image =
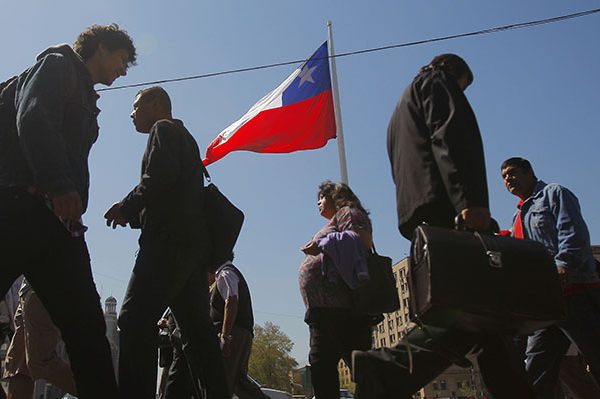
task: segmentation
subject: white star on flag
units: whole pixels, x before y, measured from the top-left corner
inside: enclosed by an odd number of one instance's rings
[[[316,83],[313,79],[312,74],[317,67],[315,66],[309,68],[306,66],[304,66],[301,71],[299,75],[301,79],[298,87],[302,86],[304,82],[309,81],[307,82]]]

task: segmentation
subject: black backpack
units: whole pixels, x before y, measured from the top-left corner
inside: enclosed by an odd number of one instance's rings
[[[214,271],[221,265],[231,258],[235,244],[240,233],[244,220],[244,213],[233,204],[229,200],[217,187],[211,180],[208,172],[202,163],[201,166],[205,179],[210,183],[205,187],[204,206],[204,215],[207,221],[207,225],[212,244],[210,254],[207,258],[207,262],[209,270]]]

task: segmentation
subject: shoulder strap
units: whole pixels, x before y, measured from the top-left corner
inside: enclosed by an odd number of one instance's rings
[[[207,182],[211,183],[211,178],[205,166],[201,160],[201,165],[202,171],[204,176],[207,181]]]

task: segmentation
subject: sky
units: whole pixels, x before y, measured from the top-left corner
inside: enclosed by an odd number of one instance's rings
[[[594,243],[600,245],[600,220],[599,197],[600,143],[598,127],[600,80],[600,13],[583,18],[530,28],[340,58],[337,62],[340,98],[350,185],[371,214],[377,251],[399,261],[407,255],[410,244],[397,233],[395,195],[386,148],[386,127],[397,100],[421,66],[426,64],[437,54],[451,52],[461,55],[470,65],[476,78],[466,93],[477,116],[483,138],[492,214],[504,228],[509,226],[517,200],[504,189],[498,169],[503,159],[519,155],[530,159],[539,178],[569,187],[578,197]],[[91,2],[29,0],[2,4],[4,18],[0,28],[1,46],[0,81],[19,73],[33,63],[36,55],[51,44],[72,43],[79,32],[93,23],[105,24],[115,22],[130,33],[138,50],[138,64],[113,86],[202,74],[307,58],[327,39],[326,21],[333,21],[335,51],[341,53],[462,33],[600,8],[600,1],[516,0],[501,1],[340,0],[291,2],[286,0],[220,1],[124,1],[110,0]],[[316,189],[322,180],[340,180],[336,141],[332,140],[323,149],[285,154],[232,153],[208,167],[215,183],[247,216],[237,247],[235,262],[250,284],[256,323],[274,322],[296,343],[292,353],[301,366],[307,363],[308,329],[303,321],[304,307],[298,289],[298,269],[304,255],[299,250],[325,222],[316,206]],[[96,284],[103,299],[112,294],[121,304],[135,259],[138,231],[106,228],[102,215],[111,205],[126,195],[139,179],[140,163],[147,137],[135,132],[129,116],[137,88],[101,92],[100,136],[90,155],[91,182],[90,205],[84,218]],[[216,135],[246,112],[257,100],[280,84],[297,67],[292,65],[257,71],[162,85],[172,96],[174,116],[183,120],[203,151]]]

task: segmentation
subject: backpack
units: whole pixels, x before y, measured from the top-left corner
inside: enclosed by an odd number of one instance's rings
[[[208,229],[212,243],[210,255],[206,257],[209,270],[213,271],[226,261],[231,259],[234,247],[241,230],[244,219],[244,213],[233,204],[229,200],[211,181],[210,176],[203,164],[201,164],[202,169],[205,179],[210,183],[205,187],[204,210],[204,216],[206,217]]]

